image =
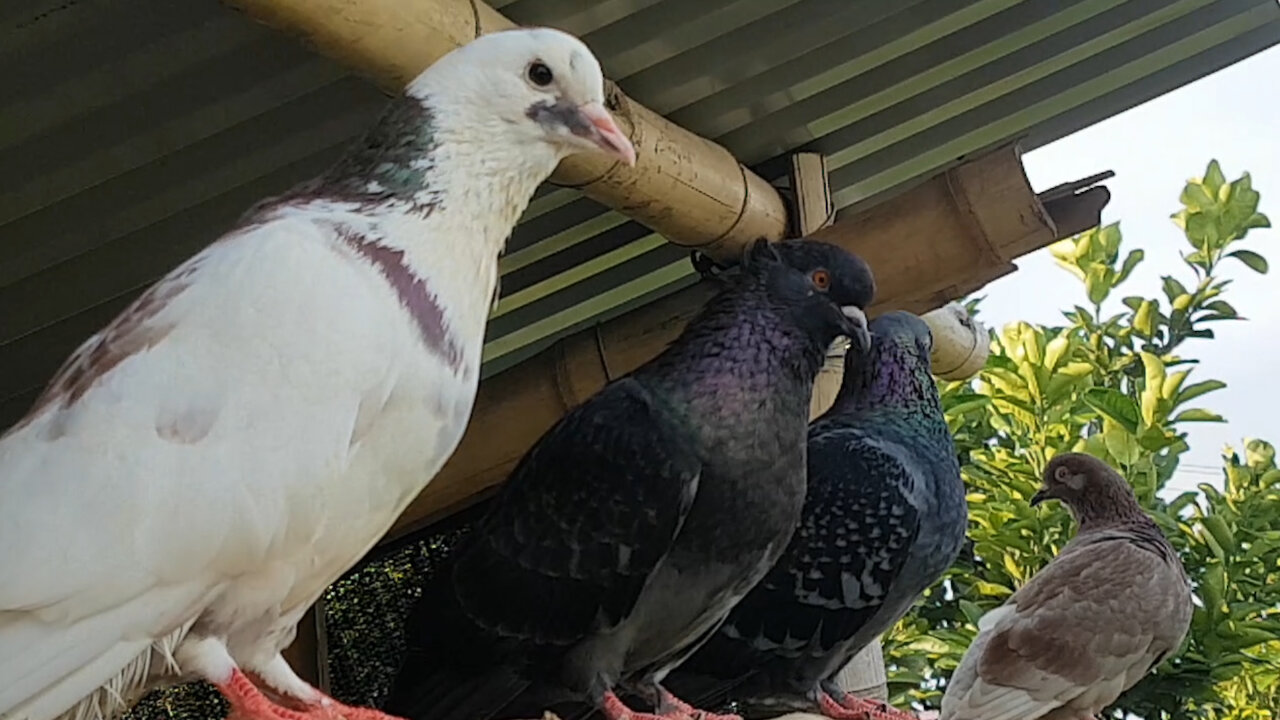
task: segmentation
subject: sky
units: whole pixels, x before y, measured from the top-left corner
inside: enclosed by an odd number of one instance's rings
[[[1178,198],[1186,179],[1202,175],[1210,159],[1218,159],[1229,181],[1248,171],[1262,199],[1259,209],[1280,227],[1280,91],[1264,89],[1280,76],[1280,47],[1275,47],[1186,86],[1024,155],[1024,163],[1034,188],[1041,190],[1105,170],[1114,170],[1117,176],[1104,182],[1113,196],[1103,214],[1103,223],[1119,221],[1124,240],[1120,253],[1141,247],[1147,259],[1108,300],[1103,312],[1122,310],[1119,299],[1129,294],[1163,298],[1159,277],[1170,274],[1186,282],[1191,273],[1178,254],[1191,249],[1169,216],[1180,208]],[[1217,377],[1228,387],[1197,399],[1193,404],[1222,414],[1227,424],[1188,423],[1190,449],[1168,489],[1175,494],[1205,481],[1221,486],[1221,455],[1224,444],[1242,445],[1242,437],[1258,437],[1280,445],[1280,301],[1280,231],[1274,228],[1251,231],[1246,241],[1233,247],[1253,249],[1267,257],[1272,270],[1261,276],[1233,260],[1223,263],[1220,274],[1235,280],[1224,296],[1248,321],[1215,323],[1215,340],[1189,340],[1181,354],[1202,360],[1186,382]],[[995,329],[1015,320],[1063,325],[1061,310],[1084,301],[1080,283],[1055,263],[1046,249],[1016,260],[1019,270],[981,290],[980,320]]]

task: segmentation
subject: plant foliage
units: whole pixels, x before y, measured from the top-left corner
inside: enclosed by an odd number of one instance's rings
[[[1086,451],[1118,467],[1176,547],[1193,582],[1198,603],[1185,649],[1120,698],[1109,717],[1137,716],[1151,720],[1275,720],[1280,717],[1280,477],[1273,446],[1261,440],[1247,440],[1243,452],[1225,451],[1222,489],[1205,483],[1170,500],[1164,491],[1188,448],[1186,429],[1190,423],[1223,421],[1201,403],[1226,384],[1196,375],[1187,341],[1214,338],[1213,326],[1243,319],[1224,297],[1231,281],[1219,277],[1222,263],[1231,259],[1261,274],[1269,269],[1264,256],[1240,246],[1251,229],[1269,227],[1248,173],[1229,183],[1215,160],[1201,178],[1188,181],[1180,197],[1182,209],[1173,216],[1191,249],[1182,255],[1189,272],[1183,277],[1164,276],[1158,294],[1123,296],[1120,313],[1106,314],[1102,307],[1144,260],[1142,249],[1122,254],[1123,239],[1118,224],[1098,228],[1052,245],[1054,259],[1083,283],[1085,302],[1064,312],[1065,324],[1050,327],[1015,322],[993,336],[990,360],[974,380],[940,385],[948,420],[961,455],[970,508],[969,544],[946,578],[883,641],[894,702],[936,708],[948,678],[974,635],[979,617],[1004,601],[1048,561],[1074,533],[1071,520],[1062,507],[1031,508],[1027,503],[1050,456],[1066,450]]]

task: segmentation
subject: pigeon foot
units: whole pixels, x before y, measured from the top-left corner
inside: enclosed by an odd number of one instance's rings
[[[663,713],[665,717],[669,717],[673,714],[690,718],[694,720],[743,720],[740,716],[728,714],[718,714],[705,711],[695,708],[676,697],[666,689],[659,686],[659,711]]]
[[[838,701],[824,692],[819,700],[820,708],[823,714],[833,720],[919,720],[916,716],[908,712],[899,710],[883,702],[861,698],[851,695],[846,695]]]
[[[360,708],[348,706],[316,691],[320,698],[318,702],[304,704],[300,710],[286,707],[270,700],[240,669],[235,669],[227,682],[216,686],[231,705],[231,716],[240,720],[402,720],[395,717],[370,708]]]
[[[607,720],[696,720],[690,716],[680,712],[660,713],[648,713],[635,711],[626,706],[613,692],[606,692],[603,698],[600,709]]]

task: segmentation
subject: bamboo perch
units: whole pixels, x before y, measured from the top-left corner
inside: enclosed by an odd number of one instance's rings
[[[606,81],[606,102],[637,150],[637,162],[633,169],[595,155],[578,155],[564,160],[550,182],[580,189],[585,195],[640,222],[676,244],[699,248],[717,258],[737,258],[743,245],[763,236],[773,241],[784,237],[787,224],[786,208],[777,191],[762,178],[741,165],[727,149],[678,126],[627,97],[614,83]],[[485,33],[516,27],[512,22],[479,0],[226,0],[227,4],[272,27],[297,34],[322,53],[367,76],[389,92],[399,92],[408,81],[448,51]]]
[[[1029,186],[1014,147],[1005,147],[950,170],[882,204],[817,232],[814,237],[839,244],[861,255],[871,265],[878,283],[878,298],[872,313],[899,307],[921,314],[958,298],[1013,270],[1011,259],[1096,224],[1109,195],[1099,186],[1054,202],[1074,224],[1056,224]],[[474,501],[503,480],[526,450],[570,408],[583,401],[610,380],[633,370],[667,346],[714,291],[714,283],[704,282],[563,339],[535,357],[490,378],[481,385],[467,433],[451,459],[396,523],[387,538],[398,537]]]

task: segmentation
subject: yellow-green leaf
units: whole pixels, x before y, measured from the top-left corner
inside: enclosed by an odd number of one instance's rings
[[[1139,307],[1134,316],[1133,321],[1133,327],[1145,337],[1151,337],[1155,331],[1156,304],[1150,300],[1144,300]]]
[[[1047,343],[1045,350],[1045,355],[1043,365],[1046,369],[1053,371],[1071,344],[1066,336],[1058,336]]]

